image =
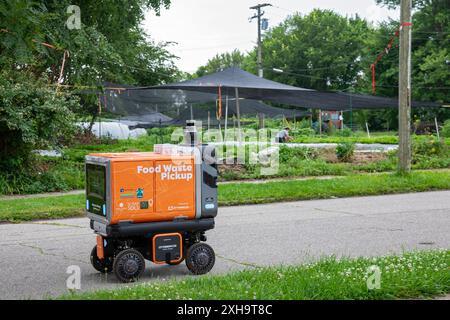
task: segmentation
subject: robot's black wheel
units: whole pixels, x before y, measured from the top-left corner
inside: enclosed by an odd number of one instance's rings
[[[113,262],[112,258],[106,257],[102,260],[98,258],[97,253],[97,246],[94,246],[94,247],[91,252],[90,259],[91,263],[95,270],[96,270],[102,273],[108,273],[112,272],[113,268]]]
[[[215,263],[215,254],[213,249],[208,244],[204,243],[195,243],[187,250],[186,259],[186,263],[187,267],[192,273],[196,275],[200,275],[208,273],[213,267]]]
[[[120,281],[125,282],[132,282],[137,281],[144,271],[145,267],[145,261],[143,255],[138,251],[134,249],[126,249],[119,253],[115,258],[113,267],[115,274]]]

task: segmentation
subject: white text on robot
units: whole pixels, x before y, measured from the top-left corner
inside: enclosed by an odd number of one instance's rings
[[[192,172],[192,165],[187,165],[189,166],[183,165],[176,166],[174,165],[171,164],[167,165],[162,165],[164,166],[159,165],[155,167],[149,167],[137,166],[137,171],[140,175],[141,173],[146,174],[161,173],[161,180],[187,180],[187,181],[191,180],[193,176],[191,172]]]

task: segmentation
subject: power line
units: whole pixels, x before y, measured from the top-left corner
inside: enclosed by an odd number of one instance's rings
[[[310,78],[327,81],[331,82],[335,82],[338,80],[332,80],[332,79],[303,74],[295,72],[282,70],[281,69],[271,68],[263,68],[265,69],[276,73],[283,74],[293,75],[306,78]],[[450,87],[435,87],[417,86],[413,86],[413,88],[421,89],[440,90],[450,90]],[[398,88],[398,85],[376,85],[379,87],[394,88]],[[353,85],[352,88],[359,87],[354,85]]]
[[[296,14],[300,12],[298,11],[294,11],[290,9],[288,9],[278,6],[273,5],[271,6],[277,9],[278,9],[292,13]]]
[[[217,46],[201,47],[194,48],[180,49],[174,48],[174,50],[179,51],[190,51],[203,50],[210,49],[221,48],[236,45],[249,43],[249,41],[243,41],[239,42],[236,42],[228,44],[218,45]]]

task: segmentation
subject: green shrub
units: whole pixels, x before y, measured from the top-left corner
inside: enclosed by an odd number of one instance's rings
[[[413,169],[432,169],[430,168],[437,169],[450,168],[450,156],[446,157],[430,157],[426,156],[416,155],[413,160]]]
[[[345,137],[349,137],[353,136],[353,133],[351,129],[349,128],[344,128],[344,129],[336,131],[336,135],[338,136]]]
[[[1,148],[0,157],[0,170],[4,172],[11,172],[32,169],[33,162],[32,150],[58,146],[61,140],[68,139],[75,133],[74,116],[73,110],[78,106],[78,98],[62,91],[56,95],[54,89],[48,86],[48,80],[44,77],[37,79],[30,73],[24,70],[17,71],[1,70],[0,75],[0,144]]]
[[[306,119],[304,119],[298,122],[296,122],[296,128],[299,129],[312,129],[311,126],[310,120]]]
[[[435,136],[431,136],[425,139],[415,140],[413,142],[413,156],[437,156],[442,155],[448,151],[448,146],[443,142],[439,140]]]
[[[73,162],[62,159],[42,159],[38,158],[33,161],[35,167],[33,170],[23,171],[19,173],[8,173],[2,172],[0,175],[0,194],[33,194],[47,192],[65,191],[84,188],[84,164]]]
[[[241,179],[241,177],[239,173],[229,169],[228,169],[221,171],[219,175],[219,180],[222,181],[229,181]]]
[[[279,150],[279,159],[280,163],[286,163],[289,161],[295,160],[316,159],[318,155],[316,151],[313,149],[300,147],[298,148],[292,148],[282,145]]]
[[[355,148],[355,144],[352,142],[342,142],[337,145],[336,150],[336,155],[338,159],[342,162],[344,162],[348,161],[353,157]]]
[[[315,130],[311,128],[301,128],[299,129],[295,129],[291,132],[293,136],[314,136],[315,134]]]
[[[442,136],[448,138],[450,138],[450,119],[448,120],[446,120],[443,126],[442,131]]]

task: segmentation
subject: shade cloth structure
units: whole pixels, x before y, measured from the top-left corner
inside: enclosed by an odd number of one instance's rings
[[[100,93],[100,101],[102,109],[114,114],[120,115],[123,121],[128,121],[137,122],[140,127],[150,127],[158,125],[184,125],[186,120],[205,120],[209,119],[211,124],[216,123],[216,117],[218,93],[206,93],[193,91],[158,89],[141,90],[140,88],[125,85],[121,85],[104,82],[104,92]],[[270,106],[260,101],[245,99],[239,99],[240,113],[242,115],[255,116],[261,114],[269,118],[282,117],[291,119],[304,117],[310,114],[304,110],[281,108]],[[226,105],[228,105],[228,116],[231,117],[237,113],[236,99],[232,96],[222,95],[222,120],[226,112]]]
[[[173,119],[161,113],[157,112],[153,112],[151,113],[138,116],[133,116],[131,115],[120,118],[120,122],[122,122],[133,128],[148,128],[153,127],[162,123],[164,124],[173,121]]]
[[[191,95],[196,95],[193,93],[213,94],[217,95],[218,89],[220,87],[223,95],[234,95],[237,88],[240,98],[267,101],[306,108],[330,110],[369,109],[392,108],[398,108],[398,100],[394,98],[339,92],[325,92],[291,86],[258,77],[237,67],[231,67],[219,72],[207,75],[196,79],[158,86],[138,88],[134,90],[169,90],[166,95],[175,90],[180,90],[186,94],[186,100],[188,103]],[[440,107],[439,104],[432,102],[419,102],[415,101],[411,103],[413,107]]]
[[[245,116],[254,116],[262,113],[265,117],[272,118],[299,119],[311,115],[310,112],[301,110],[280,108],[270,106],[260,101],[253,100],[241,99],[240,102],[240,115]],[[207,103],[209,104],[194,107],[190,106],[184,109],[177,118],[172,120],[169,124],[174,125],[184,125],[187,120],[200,120],[204,122],[204,125],[208,120],[211,125],[217,125],[218,121],[216,115],[216,104]],[[223,103],[223,110],[222,121],[226,115],[229,118],[237,115],[237,110],[236,99],[230,98],[228,102],[228,110],[226,110],[226,102]]]
[[[100,100],[103,110],[116,114],[129,117],[139,117],[144,116],[152,121],[160,121],[165,122],[170,121],[173,116],[179,113],[180,106],[185,106],[189,104],[194,104],[211,102],[217,100],[217,94],[212,94],[197,92],[185,92],[182,90],[160,90],[156,89],[148,90],[142,90],[133,86],[104,82],[103,87],[105,88],[103,93],[97,92],[101,95]]]

